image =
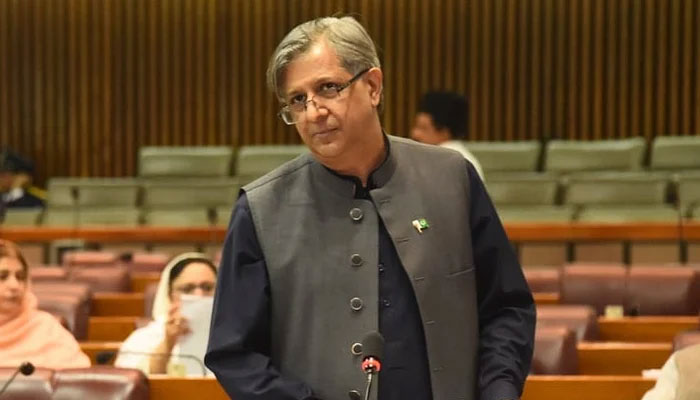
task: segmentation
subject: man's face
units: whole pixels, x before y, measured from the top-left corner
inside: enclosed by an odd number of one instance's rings
[[[373,119],[377,119],[375,109],[379,102],[381,90],[381,71],[373,68],[348,87],[340,92],[336,99],[326,100],[316,95],[324,86],[345,84],[354,76],[341,66],[335,51],[323,40],[312,45],[308,52],[301,55],[288,65],[284,75],[284,92],[285,101],[288,105],[294,97],[308,100],[306,111],[299,116],[296,128],[301,138],[314,155],[322,161],[330,161],[354,153],[348,151],[354,148],[360,148]]]
[[[437,129],[430,114],[422,112],[418,112],[416,116],[411,134],[411,138],[419,142],[427,144],[438,145],[450,139],[450,135],[447,129]]]

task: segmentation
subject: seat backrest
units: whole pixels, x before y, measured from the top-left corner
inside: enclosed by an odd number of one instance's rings
[[[43,212],[43,208],[11,208],[6,210],[4,218],[2,222],[4,226],[34,226],[39,224]]]
[[[579,370],[577,344],[575,335],[571,330],[564,326],[546,326],[537,328],[535,334],[535,340],[533,357],[531,370],[533,374],[554,375],[566,375],[577,374]]]
[[[233,148],[225,146],[191,146],[187,147],[140,147],[139,152],[139,177],[223,177],[229,175],[233,154]]]
[[[136,226],[140,224],[141,216],[141,210],[136,207],[85,207],[76,209],[78,224],[82,226]]]
[[[697,315],[700,307],[700,279],[699,274],[695,269],[681,266],[677,267],[665,266],[656,267],[650,266],[630,267],[628,278],[627,289],[626,308],[632,312],[641,315]]]
[[[559,292],[560,274],[560,269],[556,268],[524,268],[523,273],[530,288],[531,292]]]
[[[69,281],[83,283],[89,285],[93,292],[126,292],[130,290],[131,285],[129,272],[127,267],[119,265],[112,265],[114,266],[82,268],[75,268],[71,270]]]
[[[267,173],[287,162],[308,151],[305,145],[249,145],[240,147],[238,152],[234,171],[237,176],[247,178],[244,180],[251,180]]]
[[[2,396],[2,400],[51,400],[54,387],[53,383],[54,371],[50,369],[42,368],[35,368],[34,372],[30,376],[25,376],[18,374],[14,381],[8,386],[6,391]],[[0,367],[0,387],[4,386],[6,382],[16,370],[15,368]]]
[[[631,205],[654,204],[660,205],[664,204],[667,195],[669,183],[669,177],[664,174],[630,173],[602,173],[593,175],[577,175],[570,178],[565,191],[565,204],[580,205]]]
[[[576,220],[582,222],[611,223],[616,223],[620,224],[634,222],[677,222],[679,219],[679,212],[670,205],[602,205],[582,207],[576,216]]]
[[[47,281],[67,281],[68,273],[67,269],[61,266],[41,266],[33,265],[29,270],[29,274],[32,282]]]
[[[77,196],[76,184],[82,178],[58,177],[49,178],[47,185],[47,206],[51,208],[58,207],[71,207],[77,204]]]
[[[499,205],[551,205],[555,204],[559,186],[557,177],[549,175],[539,175],[530,174],[521,176],[514,176],[511,178],[498,177],[494,178],[489,178],[486,183],[489,195],[494,204]]]
[[[71,251],[68,251],[63,254],[62,264],[67,267],[99,266],[111,266],[116,264],[120,261],[116,253],[109,251],[76,250]]]
[[[700,173],[696,175],[683,174],[679,176],[678,183],[678,196],[681,208],[685,216],[689,217],[691,210],[700,206]]]
[[[675,351],[680,350],[688,346],[700,344],[700,330],[696,330],[694,331],[688,331],[679,333],[674,337],[673,344],[673,350]]]
[[[69,369],[55,371],[55,388],[53,396],[53,400],[98,399],[123,400],[145,400],[149,398],[149,392],[147,378],[140,370],[133,369],[117,368],[109,366],[97,366],[89,368]]]
[[[77,204],[82,207],[133,207],[137,205],[139,190],[139,184],[132,178],[87,178],[76,183],[77,193]]]
[[[700,136],[657,136],[652,143],[651,156],[651,161],[650,165],[652,169],[679,170],[700,169]]]
[[[591,306],[585,305],[539,305],[537,308],[537,327],[552,326],[564,326],[573,331],[578,341],[586,340],[587,341],[593,341],[597,340],[599,335],[596,312]]]
[[[88,325],[91,307],[92,296],[92,292],[87,285],[73,282],[47,281],[32,283],[32,291],[37,297],[39,301],[39,308],[50,313],[60,315],[65,318],[69,325],[69,329],[78,340],[83,340],[87,338]]]
[[[81,308],[82,304],[79,298],[73,295],[67,294],[58,294],[42,292],[37,295],[39,309],[60,317],[66,322],[68,330],[79,340],[85,339],[86,333],[84,327],[87,327],[89,316],[84,314]]]
[[[167,264],[170,258],[167,254],[161,253],[152,253],[139,252],[131,254],[130,261],[124,264],[129,268],[131,273],[139,272],[161,272]]]
[[[153,226],[176,227],[194,227],[192,226],[205,227],[211,225],[210,213],[208,208],[200,207],[191,208],[157,209],[147,211],[144,215],[144,220],[146,225]]]
[[[553,140],[547,143],[545,157],[545,171],[564,173],[607,170],[622,171],[632,171],[641,169],[646,143],[644,139],[640,137],[627,139],[615,140],[581,141],[573,140]]]
[[[622,264],[594,264],[576,263],[563,266],[560,283],[560,304],[580,304],[593,306],[598,315],[602,315],[607,305],[625,306],[625,297],[627,270]]]
[[[143,207],[150,209],[156,209],[162,207],[215,207],[223,205],[227,205],[231,206],[235,201],[239,192],[240,186],[237,180],[227,179],[219,179],[217,180],[201,180],[198,182],[188,182],[186,185],[181,182],[157,182],[151,181],[144,184],[144,188]]]
[[[533,172],[537,170],[541,149],[541,143],[538,141],[516,141],[512,142],[466,142],[465,144],[469,151],[476,157],[485,173],[496,172]]]

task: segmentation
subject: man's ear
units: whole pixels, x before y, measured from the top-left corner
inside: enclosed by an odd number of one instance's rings
[[[383,74],[380,68],[376,67],[372,68],[366,73],[368,85],[370,86],[370,94],[372,105],[376,107],[379,105],[381,98],[383,87]]]

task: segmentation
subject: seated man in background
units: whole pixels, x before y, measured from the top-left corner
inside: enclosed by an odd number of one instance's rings
[[[212,298],[216,284],[217,268],[205,254],[192,252],[179,255],[169,262],[162,272],[152,309],[153,321],[146,326],[135,331],[125,340],[120,349],[120,353],[115,362],[115,366],[129,368],[137,368],[148,374],[191,375],[202,375],[204,352],[200,354],[187,354],[187,358],[177,356],[184,355],[179,347],[180,340],[191,332],[195,327],[190,326],[188,319],[181,312],[182,300],[183,296]],[[190,365],[193,357],[199,360],[199,365]],[[203,336],[208,337],[209,328],[207,320],[206,332]]]
[[[462,140],[466,139],[468,114],[468,107],[466,98],[456,93],[435,91],[426,93],[420,100],[419,109],[414,122],[411,138],[422,143],[437,145],[457,151],[474,166],[481,179],[484,180],[484,175],[480,164],[474,155],[467,149]]]
[[[5,150],[0,153],[0,211],[3,207],[12,208],[24,208],[43,207],[45,194],[42,190],[32,186],[32,175],[34,171],[34,166],[32,162],[11,151]]]
[[[28,266],[18,248],[14,243],[0,239],[0,367],[10,367],[15,368],[24,362],[31,362],[34,366],[55,369],[89,367],[91,361],[81,350],[77,342],[70,332],[65,329],[53,315],[37,309],[37,299],[30,289]]]
[[[689,400],[700,399],[700,344],[695,344],[674,352],[664,365],[655,386],[645,394],[642,400]]]

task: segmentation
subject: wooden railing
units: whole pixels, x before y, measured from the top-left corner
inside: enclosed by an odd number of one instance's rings
[[[639,400],[647,390],[654,386],[654,381],[637,376],[591,376],[580,375],[576,376],[528,376],[523,395],[522,400],[625,400]],[[175,378],[160,376],[149,376],[150,398],[156,400],[164,399],[173,400],[199,398],[204,398],[214,400],[224,400],[229,399],[217,380],[209,378]]]
[[[636,223],[614,224],[586,223],[513,223],[505,226],[509,238],[515,242],[560,241],[603,241],[610,240],[633,241],[700,241],[700,221],[688,221],[682,225],[675,223]],[[73,228],[69,227],[0,227],[0,238],[22,243],[45,242],[61,239],[82,239],[90,242],[105,243],[223,243],[227,229],[223,227],[94,227]]]

